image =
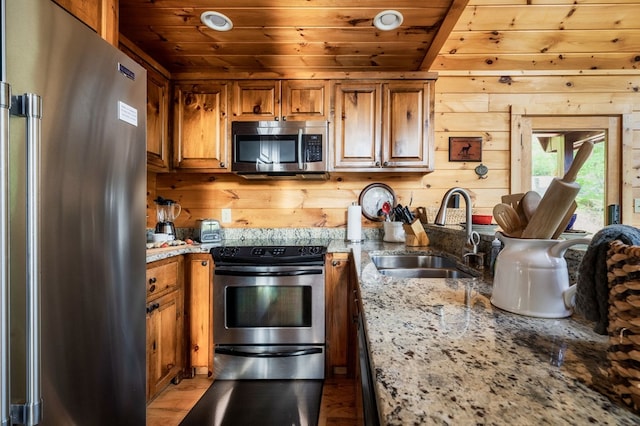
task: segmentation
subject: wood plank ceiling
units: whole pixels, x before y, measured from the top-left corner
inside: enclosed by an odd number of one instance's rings
[[[120,0],[120,32],[172,73],[243,73],[270,72],[278,75],[299,72],[408,71],[425,70],[435,58],[468,0],[432,0],[426,1],[404,0],[287,0]],[[399,28],[389,31],[380,31],[371,24],[377,13],[392,8],[402,13],[404,20]],[[214,31],[202,24],[200,17],[202,13],[210,10],[220,12],[232,20],[233,28],[227,32]]]
[[[516,70],[632,70],[640,68],[640,0],[392,0],[120,0],[120,32],[173,74],[212,74],[277,76],[329,72]],[[386,9],[395,9],[403,14],[405,20],[397,30],[381,31],[372,26],[373,16]],[[223,13],[233,21],[233,30],[225,32],[212,31],[200,22],[200,15],[207,9]]]

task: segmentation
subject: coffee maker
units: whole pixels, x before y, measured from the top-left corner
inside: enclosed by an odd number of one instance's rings
[[[175,201],[158,196],[154,201],[156,205],[157,213],[157,222],[155,228],[155,234],[165,234],[168,236],[167,240],[175,240],[176,236],[174,223],[173,222],[179,215],[181,211],[181,206],[175,202]]]

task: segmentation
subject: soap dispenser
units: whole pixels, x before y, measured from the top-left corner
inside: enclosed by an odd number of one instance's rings
[[[499,253],[500,252],[502,248],[502,244],[500,240],[496,236],[492,242],[491,244],[490,259],[490,268],[492,276],[494,275],[495,271],[495,263]]]

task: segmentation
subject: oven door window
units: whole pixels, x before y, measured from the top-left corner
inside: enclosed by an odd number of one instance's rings
[[[290,163],[295,163],[298,161],[297,142],[297,135],[236,135],[235,157],[235,161],[239,163],[254,163],[267,165],[271,164]]]
[[[226,327],[231,328],[294,327],[312,327],[312,286],[240,286],[240,287],[226,287]]]

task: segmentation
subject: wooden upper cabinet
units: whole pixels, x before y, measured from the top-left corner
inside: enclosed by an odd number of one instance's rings
[[[58,4],[98,33],[101,37],[113,45],[118,46],[118,5],[117,0],[104,0],[98,1],[76,0],[53,0]]]
[[[329,83],[324,80],[286,80],[282,82],[282,94],[281,98],[282,116],[283,120],[297,121],[318,120],[327,120],[329,107]]]
[[[326,120],[328,115],[329,103],[328,89],[329,85],[326,80],[269,80],[257,81],[248,80],[234,82],[233,95],[233,108],[232,121],[256,121],[263,120],[267,121],[290,120]]]
[[[433,169],[433,117],[432,113],[433,91],[434,85],[429,82],[393,82],[384,85],[383,117],[383,155],[383,167],[400,168],[416,168],[424,171]]]
[[[381,171],[398,170],[423,172],[432,170],[433,154],[433,84],[429,81],[405,81],[401,82],[372,82],[356,83],[348,82],[336,84],[334,158],[333,166],[335,170],[354,171]]]
[[[272,80],[258,81],[247,80],[233,82],[233,121],[272,121],[280,118],[280,81]]]
[[[227,116],[227,85],[223,83],[204,83],[202,84],[177,84],[174,88],[173,115],[173,139],[174,157],[173,162],[174,168],[186,171],[196,171],[223,172],[228,171]]]
[[[149,171],[158,172],[164,172],[169,171],[170,163],[170,154],[168,131],[169,133],[169,109],[170,103],[169,92],[170,88],[169,79],[169,72],[142,51],[125,37],[120,36],[119,49],[125,53],[141,65],[147,70],[147,121],[146,125],[147,131],[147,167]]]
[[[335,169],[370,168],[381,167],[381,99],[382,87],[380,83],[341,83],[336,85],[335,108],[335,118],[334,163]]]
[[[161,172],[169,170],[169,152],[168,129],[169,91],[169,80],[161,74],[152,68],[147,68],[147,166],[150,171]]]

